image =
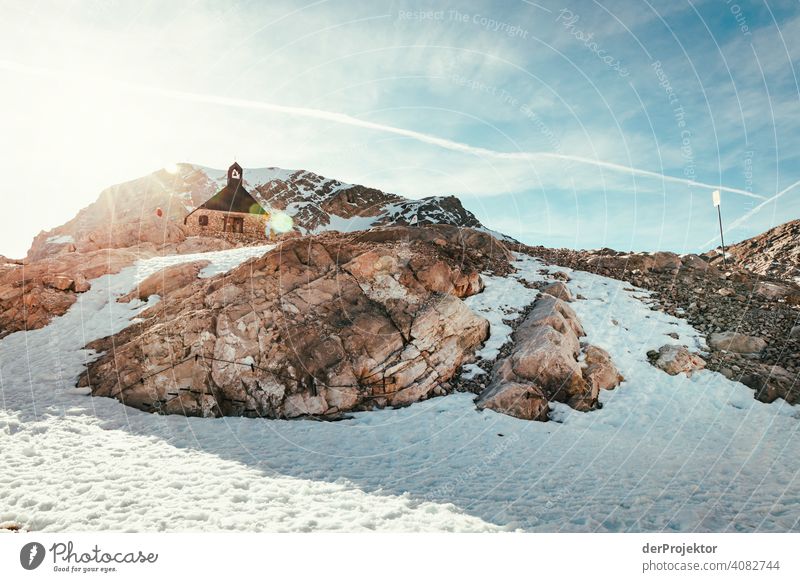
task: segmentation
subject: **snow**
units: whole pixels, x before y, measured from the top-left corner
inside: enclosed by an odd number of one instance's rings
[[[337,231],[346,233],[370,229],[381,216],[355,216],[348,218],[341,217],[334,214],[329,214],[328,217],[330,222],[325,225],[320,225],[314,232],[314,234],[325,231]]]
[[[56,235],[49,237],[46,241],[46,243],[51,244],[60,244],[75,243],[74,238],[70,235]]]
[[[281,531],[337,530],[490,531],[498,528],[447,503],[425,502],[405,494],[366,492],[344,479],[318,480],[282,475],[270,467],[271,453],[256,442],[265,426],[273,439],[282,439],[280,423],[251,423],[242,418],[211,420],[157,416],[130,409],[111,399],[86,397],[87,390],[73,388],[91,353],[80,348],[90,340],[120,331],[157,298],[125,304],[114,301],[140,281],[165,266],[203,258],[213,261],[200,276],[224,273],[251,257],[261,255],[271,247],[248,247],[226,251],[148,259],[115,275],[100,276],[65,315],[55,319],[44,329],[12,334],[0,341],[0,467],[0,522],[16,522],[31,530],[58,531],[101,530],[136,531],[216,530]],[[286,427],[301,428],[304,423],[286,423]]]
[[[525,307],[533,302],[538,293],[535,289],[528,288],[516,278],[506,278],[485,274],[482,277],[487,288],[481,293],[468,298],[464,301],[473,311],[487,319],[490,324],[490,337],[476,353],[476,359],[492,361],[497,358],[501,347],[510,339],[513,329],[503,321],[517,319]],[[464,366],[462,377],[468,379],[486,373],[477,364],[472,363]]]
[[[123,329],[147,304],[118,304],[113,300],[164,265],[206,257],[213,262],[205,274],[222,273],[261,250],[243,248],[195,256],[154,258],[118,273],[96,279],[70,310],[44,329],[13,334],[0,341],[0,521],[16,521],[32,529],[52,531],[100,530],[417,530],[490,531],[516,528],[533,531],[798,531],[800,496],[797,480],[800,459],[796,453],[798,411],[780,401],[767,405],[754,400],[750,389],[709,371],[673,378],[647,364],[645,351],[678,341],[702,348],[702,337],[685,322],[649,309],[647,293],[611,279],[568,270],[571,290],[587,298],[573,303],[591,342],[609,350],[626,380],[616,390],[602,393],[603,409],[583,414],[558,405],[552,413],[557,422],[535,423],[475,409],[472,394],[457,394],[429,400],[403,409],[365,412],[335,423],[234,418],[206,419],[154,415],[128,408],[111,399],[89,397],[72,386],[92,354],[81,349],[85,342]],[[493,335],[481,353],[488,358],[509,335],[501,318],[514,316],[536,294],[518,281],[542,279],[540,262],[520,257],[517,278],[486,278],[486,295],[470,299],[471,306],[491,319]]]
[[[382,215],[395,221],[402,220],[410,225],[415,218],[425,219],[434,223],[457,224],[461,223],[462,217],[451,211],[445,209],[441,204],[446,198],[438,196],[434,196],[416,200],[404,200],[386,205]],[[490,232],[486,229],[479,229],[485,232]],[[501,235],[499,238],[503,239],[506,238]]]
[[[519,243],[515,239],[498,231],[493,230],[483,226],[481,226],[474,229],[488,234],[501,241],[513,243]]]

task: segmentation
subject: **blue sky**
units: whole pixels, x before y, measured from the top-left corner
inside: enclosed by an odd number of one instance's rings
[[[454,193],[486,224],[529,243],[556,246],[695,252],[715,245],[716,215],[709,198],[713,185],[723,186],[723,216],[731,243],[800,216],[800,185],[770,199],[800,180],[800,92],[795,64],[800,56],[800,11],[795,2],[573,2],[309,1],[297,2],[77,2],[1,3],[0,42],[0,134],[4,155],[0,165],[7,211],[0,219],[0,253],[21,257],[35,232],[62,223],[95,198],[103,187],[182,161],[223,168],[235,157],[246,167],[278,166],[304,169],[414,197]]]

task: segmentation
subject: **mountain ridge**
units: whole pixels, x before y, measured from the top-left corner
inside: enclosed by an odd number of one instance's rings
[[[71,219],[60,226],[38,233],[27,254],[27,259],[32,261],[69,251],[85,252],[102,248],[125,248],[144,245],[156,246],[183,242],[189,234],[182,229],[183,219],[225,185],[226,171],[193,164],[181,163],[170,169],[161,169],[139,178],[108,187],[101,192],[96,201],[83,208]],[[479,229],[504,240],[512,240],[485,227],[455,196],[436,196],[414,199],[357,184],[350,184],[305,170],[292,170],[274,167],[244,169],[244,185],[259,203],[267,209],[284,212],[292,217],[297,234],[305,235],[334,230],[345,232],[361,230],[377,226],[408,225],[415,221],[421,224],[448,224]]]
[[[726,248],[727,253],[740,267],[759,275],[793,281],[800,284],[800,218],[783,223],[757,235],[730,246]],[[721,256],[715,262],[721,262]]]

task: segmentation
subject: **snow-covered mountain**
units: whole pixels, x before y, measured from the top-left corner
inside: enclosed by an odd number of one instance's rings
[[[345,183],[306,171],[288,171],[275,168],[251,171],[245,177],[251,192],[263,205],[284,211],[293,217],[295,224],[305,235],[329,230],[348,231],[361,230],[375,226],[411,224],[416,219],[421,224],[448,224],[465,227],[482,228],[481,224],[472,213],[466,210],[455,196],[438,196],[412,200],[373,188]],[[208,169],[197,169],[209,173]]]
[[[95,250],[99,248],[126,248],[143,244],[161,245],[181,241],[180,225],[187,214],[210,198],[226,184],[226,171],[189,164],[179,164],[172,168],[159,170],[147,176],[108,188],[101,193],[97,201],[80,211],[73,219],[61,226],[39,234],[34,241],[27,258],[34,260],[59,252],[64,245],[73,245],[80,251]],[[414,200],[366,186],[350,184],[324,177],[309,171],[268,167],[244,170],[245,187],[264,207],[282,211],[292,216],[295,228],[302,235],[334,230],[345,232],[368,229],[377,226],[418,224],[446,224],[488,231],[472,213],[465,209],[456,196],[437,196]],[[159,208],[167,220],[166,224],[156,213]]]

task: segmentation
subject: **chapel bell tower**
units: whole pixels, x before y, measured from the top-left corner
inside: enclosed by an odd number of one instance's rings
[[[238,186],[242,181],[243,171],[241,166],[235,161],[229,168],[227,174],[227,183],[229,186],[232,185]]]

